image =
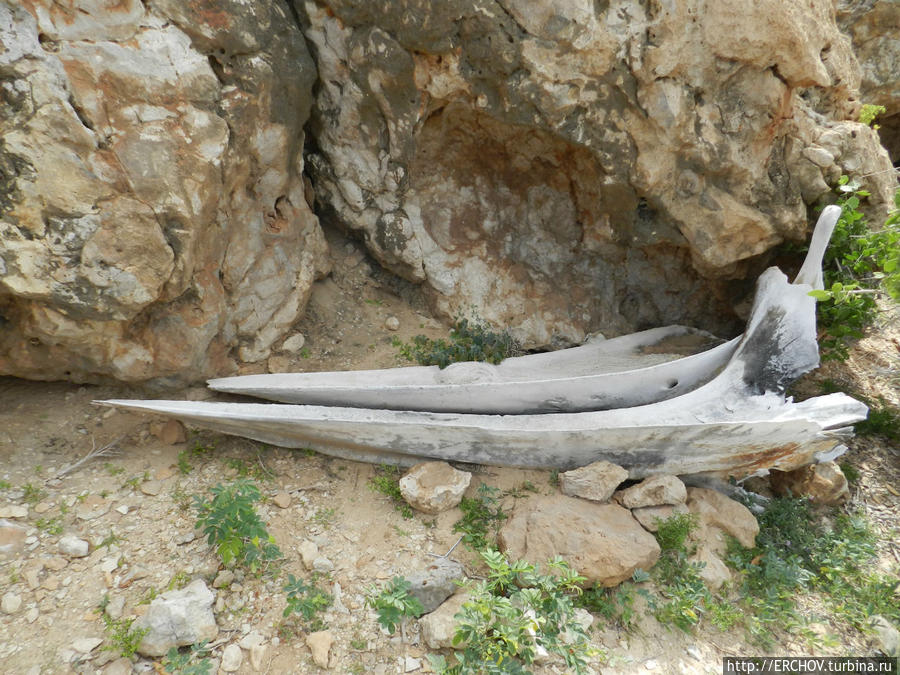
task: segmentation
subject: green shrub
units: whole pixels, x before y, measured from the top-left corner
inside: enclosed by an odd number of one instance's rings
[[[877,116],[886,112],[886,107],[884,106],[873,104],[862,104],[859,115],[859,121],[862,123],[872,127],[877,130],[880,126],[873,123]]]
[[[861,199],[868,197],[868,193],[851,184],[846,176],[842,176],[839,182],[840,195],[837,202],[842,212],[823,260],[824,289],[810,292],[818,301],[819,324],[824,333],[820,341],[823,359],[847,359],[849,342],[862,337],[864,330],[877,316],[876,294],[881,293],[900,301],[900,190],[894,196],[895,206],[881,229],[871,231],[864,215],[859,209]]]
[[[310,630],[321,630],[324,626],[319,618],[317,618],[317,614],[331,606],[332,602],[332,596],[319,588],[314,582],[309,584],[289,574],[287,584],[282,588],[287,594],[287,604],[282,616],[287,618],[294,614],[299,614],[307,624]]]
[[[402,627],[408,618],[416,618],[424,613],[424,608],[418,598],[408,593],[411,586],[409,581],[402,577],[394,577],[390,583],[378,593],[373,589],[365,603],[376,610],[378,623],[391,634],[395,632],[398,626]]]
[[[461,519],[454,524],[453,531],[463,534],[462,541],[473,550],[480,551],[487,549],[493,546],[502,523],[506,520],[507,516],[502,510],[499,501],[500,490],[482,483],[479,487],[475,497],[464,497],[461,501],[459,507],[463,515]]]
[[[194,507],[198,514],[196,527],[204,532],[210,545],[215,546],[218,555],[226,566],[234,562],[246,566],[252,571],[257,571],[261,565],[274,561],[282,557],[279,549],[256,512],[253,505],[261,499],[260,491],[255,484],[245,479],[240,479],[227,486],[219,484],[212,488],[213,500],[208,500],[194,495]]]
[[[209,675],[214,664],[208,657],[209,651],[207,647],[207,640],[203,642],[191,645],[189,650],[181,652],[177,647],[170,648],[162,665],[166,673],[172,673],[176,675]]]
[[[413,518],[413,509],[404,501],[399,485],[399,480],[402,476],[402,470],[398,467],[386,465],[379,465],[375,470],[375,475],[370,479],[369,486],[372,490],[388,497],[394,506],[395,510],[401,514],[405,519],[409,519]]]
[[[436,365],[442,369],[453,363],[469,361],[482,361],[496,364],[518,352],[518,346],[515,340],[505,331],[498,333],[493,331],[481,321],[461,318],[456,321],[450,333],[449,340],[440,339],[432,340],[423,335],[416,335],[409,344],[395,338],[392,343],[402,357],[425,366]]]
[[[486,549],[480,553],[489,570],[488,577],[471,588],[471,597],[456,616],[457,625],[453,643],[461,647],[455,654],[456,663],[450,666],[444,657],[431,657],[432,665],[437,672],[454,675],[498,674],[527,673],[526,667],[534,662],[539,646],[562,657],[569,672],[583,673],[594,651],[590,648],[587,634],[575,618],[574,598],[581,593],[580,584],[585,581],[561,559],[557,558],[549,563],[552,574],[541,575],[535,566],[523,561],[509,562],[501,553]]]

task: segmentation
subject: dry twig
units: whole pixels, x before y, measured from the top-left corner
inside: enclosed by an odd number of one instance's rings
[[[100,457],[110,457],[119,454],[112,449],[126,437],[122,436],[99,448],[96,447],[96,442],[92,435],[92,449],[81,459],[56,473],[52,478],[57,479],[61,478],[79,468],[90,460]]]

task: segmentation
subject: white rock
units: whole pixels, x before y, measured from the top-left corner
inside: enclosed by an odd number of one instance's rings
[[[129,659],[122,657],[108,664],[103,671],[103,675],[130,675],[132,672],[132,663]]]
[[[266,640],[265,636],[261,634],[258,630],[253,630],[239,640],[238,645],[243,649],[250,650],[255,646],[263,644]]]
[[[399,481],[400,492],[406,502],[419,511],[433,515],[457,506],[460,502],[471,481],[471,473],[457,470],[446,462],[434,461],[419,464],[410,469]]]
[[[213,582],[213,588],[217,589],[226,587],[232,584],[235,578],[235,574],[232,570],[226,569],[218,573]]]
[[[22,603],[22,599],[20,595],[12,591],[9,591],[4,594],[0,600],[0,610],[5,614],[12,615],[20,610]]]
[[[900,653],[900,631],[894,626],[884,617],[880,615],[873,615],[870,620],[878,641],[878,647],[886,656],[897,657]]]
[[[561,492],[566,495],[601,502],[608,501],[619,484],[628,478],[628,471],[621,467],[610,462],[601,460],[592,464],[559,474],[559,483]]]
[[[408,673],[413,672],[420,669],[422,664],[420,660],[410,656],[405,656],[403,660],[403,664],[404,672]]]
[[[60,538],[58,545],[59,551],[64,555],[77,558],[88,556],[89,547],[89,543],[73,535],[68,535]]]
[[[253,670],[259,672],[263,670],[263,664],[264,664],[268,649],[267,645],[263,644],[256,645],[253,645],[250,649],[250,663]]]
[[[202,579],[197,579],[182,590],[168,591],[152,601],[147,612],[134,623],[133,630],[149,629],[137,650],[145,656],[164,656],[171,647],[188,645],[205,640],[212,640],[219,633],[211,607],[215,600],[215,595],[206,586]]]
[[[434,611],[421,617],[418,621],[422,639],[430,649],[449,649],[454,647],[452,642],[456,629],[455,615],[461,610],[462,606],[469,598],[467,593],[459,592],[448,599]]]
[[[313,560],[312,567],[313,571],[321,573],[328,573],[334,569],[334,563],[328,558],[324,556],[318,556]]]
[[[243,658],[243,654],[240,647],[235,644],[230,644],[223,650],[220,668],[226,672],[235,672],[240,668]]]
[[[614,498],[623,506],[629,509],[654,506],[682,504],[686,501],[687,493],[684,483],[675,476],[666,475],[650,477],[631,487],[615,493]]]
[[[305,343],[305,336],[301,333],[296,333],[285,339],[282,345],[282,350],[286,352],[299,352],[303,347]]]
[[[301,557],[305,569],[312,570],[314,562],[319,555],[319,550],[318,545],[314,542],[309,540],[305,540],[298,546],[298,551]]]
[[[391,331],[396,331],[400,328],[400,323],[398,318],[394,316],[390,316],[384,321],[385,328]]]

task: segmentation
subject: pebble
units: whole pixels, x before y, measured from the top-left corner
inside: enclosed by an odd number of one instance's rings
[[[319,631],[311,633],[306,637],[306,643],[311,652],[313,660],[320,668],[327,668],[329,654],[333,641],[333,637],[330,631]]]
[[[49,502],[41,501],[34,506],[34,511],[39,514],[45,513],[51,509],[53,505]]]
[[[121,618],[124,612],[125,598],[121,595],[112,596],[106,607],[106,612],[111,619],[116,620]]]
[[[287,509],[291,504],[292,499],[290,493],[282,491],[277,493],[273,498],[275,505],[282,509]]]
[[[305,336],[301,333],[297,333],[285,339],[282,345],[282,350],[288,352],[297,352],[301,350],[305,343]]]
[[[0,520],[0,555],[11,556],[21,551],[24,547],[24,541],[26,537],[26,529],[19,525],[7,520]]]
[[[258,630],[252,630],[238,642],[238,646],[243,649],[250,650],[255,646],[258,646],[264,643],[266,639]]]
[[[114,661],[108,665],[103,672],[103,675],[129,675],[132,671],[132,662],[128,659],[123,657]]]
[[[85,520],[92,520],[106,514],[110,507],[110,503],[104,498],[97,495],[89,495],[75,507],[75,514],[78,519]]]
[[[20,595],[12,591],[9,591],[4,594],[0,600],[0,610],[5,614],[12,615],[20,610],[22,603],[22,599]]]
[[[129,506],[125,504],[116,507],[115,510],[119,513],[126,516],[129,511]]]
[[[235,672],[240,668],[243,658],[243,654],[240,647],[235,644],[230,644],[223,650],[220,668],[226,672]]]
[[[331,560],[324,556],[318,556],[313,560],[312,567],[313,571],[321,573],[327,573],[334,570],[334,564]]]
[[[400,328],[400,323],[398,318],[394,316],[389,316],[385,321],[385,328],[391,331],[396,331]]]
[[[260,671],[263,669],[263,665],[267,652],[267,646],[263,644],[255,645],[250,648],[250,662],[254,671]]]
[[[185,429],[182,423],[176,420],[168,420],[159,430],[157,436],[163,442],[169,445],[174,445],[186,442],[186,434]]]
[[[695,646],[691,645],[686,648],[686,652],[689,657],[697,661],[702,661],[702,655],[699,649]]]
[[[659,665],[657,661],[652,659],[648,659],[643,665],[646,670],[656,670]]]
[[[60,553],[69,557],[80,558],[88,555],[89,547],[88,542],[73,535],[69,535],[62,537],[59,541],[58,546]]]
[[[420,660],[409,656],[404,656],[404,672],[412,672],[420,669],[422,664]]]
[[[226,587],[232,584],[235,578],[235,574],[232,570],[226,569],[218,573],[213,582],[213,587],[217,589]]]
[[[38,608],[33,607],[26,611],[25,617],[26,621],[30,624],[37,620],[40,614]]]
[[[319,550],[318,545],[314,542],[309,540],[305,540],[298,546],[298,551],[301,557],[303,564],[306,569],[312,569],[314,561],[315,561],[319,554]]]

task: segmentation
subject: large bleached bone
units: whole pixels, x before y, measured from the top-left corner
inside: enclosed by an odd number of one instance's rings
[[[311,448],[327,454],[363,461],[411,464],[426,458],[481,464],[570,469],[604,458],[627,468],[632,479],[659,473],[690,474],[705,473],[739,478],[773,468],[789,470],[841,451],[841,441],[853,423],[866,417],[866,406],[841,393],[795,403],[783,395],[787,383],[818,365],[814,303],[808,282],[791,284],[777,268],[769,268],[760,278],[747,329],[724,368],[709,382],[681,396],[645,405],[588,412],[504,415],[431,412],[283,404],[113,400],[101,403],[131,410],[158,413],[212,429],[286,447]],[[841,211],[836,207],[827,207],[816,228],[829,234]]]

